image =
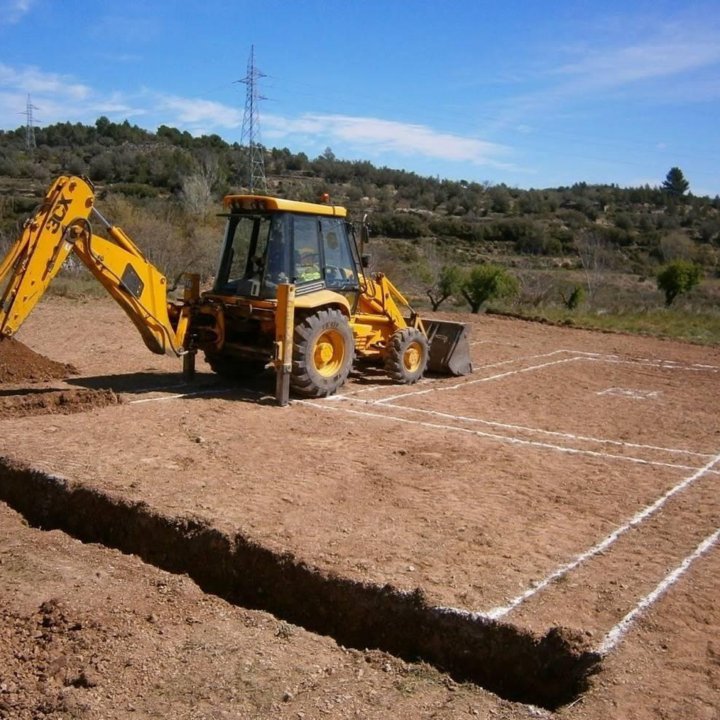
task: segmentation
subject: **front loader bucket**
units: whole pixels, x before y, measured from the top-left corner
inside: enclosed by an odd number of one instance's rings
[[[428,370],[433,373],[460,376],[472,373],[468,330],[465,324],[451,321],[423,320],[423,324],[426,330],[429,343],[429,353]]]

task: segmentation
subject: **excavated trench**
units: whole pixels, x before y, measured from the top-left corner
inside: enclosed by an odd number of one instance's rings
[[[428,606],[421,592],[407,593],[393,588],[361,583],[320,571],[290,555],[273,552],[241,534],[228,535],[194,518],[164,516],[143,503],[131,502],[0,458],[0,498],[40,529],[61,529],[79,540],[101,544],[130,553],[162,569],[190,576],[204,591],[246,608],[263,610],[313,632],[329,636],[345,647],[380,649],[409,661],[426,661],[451,675],[455,680],[473,682],[505,699],[555,709],[573,700],[586,690],[589,676],[599,669],[600,657],[563,629],[552,629],[543,637],[504,623]]]

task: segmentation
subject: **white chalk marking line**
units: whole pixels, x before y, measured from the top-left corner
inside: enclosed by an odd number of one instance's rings
[[[175,383],[170,385],[146,387],[129,388],[125,390],[118,390],[117,393],[124,393],[128,394],[137,393],[164,392],[170,390],[177,390],[184,387],[191,387],[194,385],[190,382],[184,382],[180,383]]]
[[[359,402],[371,405],[378,405],[413,412],[418,412],[463,422],[475,422],[503,428],[549,435],[555,437],[562,437],[578,441],[617,445],[621,447],[631,447],[701,457],[713,457],[708,453],[703,453],[673,448],[667,448],[636,443],[627,443],[616,440],[609,440],[553,431],[507,424],[435,411],[395,403],[391,401],[419,395],[423,395],[440,390],[454,390],[458,388],[492,380],[496,380],[522,373],[576,360],[583,360],[587,358],[577,356],[541,364],[475,379],[461,384],[397,394],[375,400],[365,400],[356,398],[349,394],[341,395],[333,395],[323,400],[333,402],[344,401]],[[549,354],[567,351],[559,350]],[[686,466],[682,469],[694,469]]]
[[[598,653],[604,655],[614,650],[623,637],[638,617],[653,604],[688,570],[692,563],[711,549],[720,539],[720,527],[715,532],[703,540],[692,553],[688,556],[656,586],[653,591],[641,599],[634,609],[628,613],[625,617],[608,632],[598,648]]]
[[[634,364],[672,370],[702,371],[709,370],[715,372],[720,370],[720,366],[696,363],[684,363],[679,361],[638,357],[623,357],[616,354],[605,354],[601,353],[576,350],[567,350],[564,352],[569,352],[579,355],[583,355],[590,359],[625,364]]]
[[[470,347],[484,344],[516,348],[520,346],[516,343],[492,340],[478,340],[476,341],[472,341],[469,343]]]
[[[622,397],[635,400],[653,400],[658,399],[660,392],[655,391],[621,388],[619,387],[613,387],[594,393],[599,396],[609,396]]]
[[[558,354],[572,352],[561,349],[546,353],[522,356],[474,367],[474,374],[480,370],[497,367],[530,360],[554,356]],[[321,399],[323,400],[332,401],[345,398],[364,393],[380,390],[387,387],[387,385],[371,385],[371,386],[356,390],[352,390],[345,393],[340,393]],[[438,381],[424,378],[417,384],[424,386],[431,385],[435,386]],[[460,387],[466,384],[461,382],[456,387]],[[469,382],[475,382],[478,380],[472,380]]]
[[[677,484],[651,504],[640,510],[628,521],[616,529],[599,542],[567,563],[561,566],[540,581],[532,584],[528,589],[514,598],[506,605],[494,608],[486,613],[481,613],[489,618],[496,619],[503,617],[538,592],[594,556],[605,551],[629,530],[643,522],[665,505],[670,498],[679,493],[705,474],[709,473],[720,460],[720,454],[714,457],[704,466]]]
[[[437,385],[419,390],[400,393],[383,398],[379,398],[376,402],[380,404],[404,398],[437,392],[457,390],[477,384],[496,380],[531,371],[579,360],[584,360],[609,363],[643,365],[663,369],[695,369],[690,366],[683,366],[679,364],[669,364],[665,361],[657,362],[646,359],[624,359],[614,355],[560,349],[555,351],[534,356],[525,356],[483,366],[477,369],[496,367],[503,365],[520,362],[525,360],[550,357],[559,354],[571,354],[571,357],[530,366],[493,375],[458,382],[452,385]],[[349,395],[333,396],[341,400]],[[383,386],[373,386],[373,389],[378,389]]]
[[[162,402],[172,400],[212,394],[224,394],[236,391],[239,391],[245,394],[251,394],[262,397],[262,393],[251,391],[245,388],[238,387],[232,388],[210,388],[187,393],[182,393],[150,398],[143,398],[129,401],[127,404],[138,404],[154,402]]]
[[[317,409],[343,412],[348,414],[392,421],[438,430],[442,430],[477,436],[513,445],[521,445],[539,448],[574,455],[583,455],[602,459],[617,460],[650,466],[663,467],[681,470],[696,470],[696,467],[682,464],[654,461],[631,456],[620,455],[558,445],[481,431],[474,429],[410,419],[384,413],[355,410],[343,407],[337,404],[323,404],[317,401],[303,400],[294,400],[293,404],[306,405]],[[369,403],[370,406],[377,407],[377,403]]]
[[[615,354],[608,354],[563,348],[545,353],[517,357],[475,367],[474,371],[521,362],[528,360],[551,357],[560,354],[569,354],[575,356],[568,359],[585,359],[608,363],[638,365],[662,369],[675,370],[704,371],[710,370],[714,372],[720,371],[720,366],[716,366],[698,363],[686,364],[671,360],[657,360],[649,358],[623,358]],[[485,381],[481,378],[457,383],[453,386],[437,387],[421,391],[413,391],[388,398],[389,401],[405,396],[411,396],[419,392],[424,394],[433,390],[452,390],[459,389],[467,385]],[[387,385],[371,385],[371,386],[341,394],[337,394],[324,399],[331,400],[351,397],[358,394],[372,392],[383,389]],[[436,385],[436,381],[425,378],[420,384],[424,386],[429,384]]]
[[[651,362],[646,359],[619,361],[616,355],[604,355],[597,353],[560,349],[544,354],[524,357],[492,364],[482,367],[494,367],[522,360],[553,356],[562,353],[575,353],[574,357],[542,364],[459,383],[452,386],[435,387],[398,394],[375,400],[364,400],[355,398],[356,393],[337,394],[321,400],[336,402],[345,400],[361,402],[373,405],[379,405],[416,412],[422,412],[463,422],[476,422],[501,427],[567,438],[578,441],[617,445],[623,447],[631,447],[708,458],[712,454],[647,445],[579,436],[532,428],[494,423],[490,421],[453,415],[395,404],[392,401],[443,390],[453,390],[479,383],[503,378],[525,372],[575,360],[590,360],[611,362],[646,363]],[[646,395],[654,399],[657,394],[653,391],[647,391]],[[383,386],[372,386],[359,392],[378,389]],[[674,466],[683,469],[695,469],[691,466]],[[602,391],[600,395],[610,392]]]
[[[654,360],[646,358],[626,359],[618,358],[613,362],[624,363],[634,362],[638,364],[645,365],[662,369],[694,371],[705,371],[718,372],[720,367],[696,363],[688,364],[670,360]]]
[[[378,405],[398,410],[418,413],[460,422],[476,423],[498,428],[528,432],[582,442],[587,442],[605,445],[615,445],[621,447],[649,450],[681,455],[694,456],[701,458],[712,458],[713,454],[674,448],[670,448],[645,444],[627,442],[573,434],[493,421],[466,416],[458,415],[398,404],[365,400],[358,398],[343,396],[344,401],[376,406]],[[695,468],[686,466],[681,469],[693,469]]]
[[[401,393],[376,400],[375,403],[379,405],[399,399],[409,397],[422,395],[434,392],[451,391],[477,384],[500,379],[557,365],[584,359],[578,356],[570,357],[530,366],[516,370],[510,370],[506,372],[449,385],[438,386],[426,389]]]
[[[692,366],[693,368],[702,369],[700,370],[710,369],[716,372],[720,370],[720,367],[706,364],[697,363],[693,363]]]

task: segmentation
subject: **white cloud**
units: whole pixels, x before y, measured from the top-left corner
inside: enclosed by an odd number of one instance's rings
[[[18,70],[0,62],[0,87],[4,86],[10,88],[32,94],[41,93],[52,94],[62,96],[68,101],[85,100],[89,95],[91,90],[88,86],[75,82],[71,78],[53,73],[46,73],[34,67],[26,67]]]
[[[720,21],[709,15],[703,24],[693,17],[678,17],[672,20],[627,15],[607,18],[606,23],[578,35],[579,40],[570,45],[557,43],[546,46],[535,64],[533,73],[526,78],[534,86],[531,91],[499,100],[494,107],[496,129],[514,125],[534,115],[547,119],[573,116],[579,104],[592,108],[602,103],[611,103],[619,108],[622,100],[652,105],[703,103],[720,98]]]
[[[661,40],[612,49],[606,48],[591,51],[571,64],[567,64],[557,69],[558,74],[578,77],[583,83],[595,86],[616,86],[639,81],[671,76],[697,69],[708,67],[720,62],[720,42],[694,39]]]
[[[43,125],[66,121],[93,123],[101,114],[116,119],[142,118],[143,126],[150,128],[165,124],[187,130],[195,135],[217,132],[228,138],[234,136],[237,141],[243,118],[242,108],[200,98],[189,98],[140,88],[132,94],[121,92],[102,92],[67,76],[45,72],[33,67],[15,68],[0,62],[0,126],[17,127],[20,123],[28,92],[36,109],[36,122]],[[371,117],[363,117],[334,114],[306,114],[295,118],[267,115],[261,117],[261,142],[282,139],[309,147],[326,147],[333,144],[343,156],[359,155],[373,157],[393,154],[411,158],[470,164],[501,169],[517,169],[506,161],[511,153],[508,147],[477,138],[437,130],[427,125],[400,122]]]
[[[10,25],[18,23],[31,9],[36,0],[0,0],[0,25]]]
[[[122,119],[147,115],[146,105],[153,105],[146,99],[141,102],[122,93],[114,92],[103,94],[71,77],[42,71],[33,67],[15,68],[0,62],[0,128],[15,128],[22,123],[28,95],[32,102],[36,124],[44,125],[68,121],[93,124],[99,116],[104,115]]]
[[[188,130],[195,135],[240,127],[242,123],[242,111],[213,101],[169,95],[142,88],[133,93],[99,91],[68,76],[42,71],[35,67],[16,68],[0,61],[0,127],[14,128],[19,125],[29,94],[35,110],[35,121],[42,125],[68,121],[93,124],[99,116],[106,115],[114,119],[144,118],[146,127],[152,128],[153,124],[166,124]]]
[[[0,126],[12,128],[21,125],[27,94],[31,95],[36,122],[42,125],[68,121],[92,124],[102,114],[116,120],[129,118],[150,129],[165,124],[199,135],[216,132],[229,140],[238,140],[243,119],[243,109],[203,98],[189,98],[140,88],[132,94],[121,92],[104,92],[90,87],[71,77],[42,71],[34,67],[16,68],[0,62]],[[473,137],[439,131],[427,125],[400,122],[371,117],[348,116],[337,114],[307,114],[294,118],[262,115],[260,141],[270,144],[282,140],[291,144],[320,150],[332,144],[341,156],[381,157],[393,154],[415,159],[469,164],[500,169],[517,169],[506,161],[511,154],[508,147]]]
[[[276,139],[299,135],[323,137],[322,144],[329,145],[340,141],[354,148],[362,148],[363,152],[382,153],[396,153],[406,156],[419,156],[453,162],[468,162],[478,165],[487,165],[497,167],[510,167],[500,159],[511,152],[508,147],[475,138],[441,132],[424,125],[405,123],[368,117],[359,117],[330,114],[307,114],[298,118],[290,119],[273,116],[264,116],[265,135]]]
[[[208,132],[207,128],[238,128],[242,123],[242,113],[235,108],[227,106],[217,102],[194,98],[185,98],[177,96],[162,95],[158,96],[159,109],[170,111],[175,114],[177,121],[184,125],[199,126],[194,131],[199,133]],[[172,120],[168,119],[166,123],[172,124]],[[205,129],[200,129],[200,125]]]
[[[586,97],[597,99],[600,93],[611,93],[615,96],[623,95],[659,103],[672,102],[704,101],[718,95],[717,77],[720,64],[720,23],[711,13],[702,19],[690,12],[679,11],[674,17],[627,16],[614,18],[605,25],[598,28],[590,38],[574,47],[560,48],[564,55],[563,61],[550,70],[546,77],[552,81],[561,78],[560,84],[548,91],[557,98]]]

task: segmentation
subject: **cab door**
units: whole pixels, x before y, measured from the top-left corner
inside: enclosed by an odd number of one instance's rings
[[[322,272],[326,288],[338,292],[347,298],[354,313],[359,293],[359,284],[356,266],[350,244],[345,221],[339,218],[321,218],[319,222],[322,257]]]

